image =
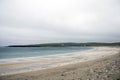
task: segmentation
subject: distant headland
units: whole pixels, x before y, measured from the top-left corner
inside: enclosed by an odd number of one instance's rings
[[[120,42],[111,43],[107,43],[93,42],[90,42],[86,43],[52,43],[40,44],[36,44],[22,45],[10,45],[6,47],[64,47],[77,46],[75,47],[80,46],[82,47],[87,46],[120,46]]]

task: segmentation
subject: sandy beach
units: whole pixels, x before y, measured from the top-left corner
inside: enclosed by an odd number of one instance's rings
[[[6,64],[0,64],[0,71],[1,69],[0,76],[0,80],[120,80],[120,47],[94,47],[94,49],[92,50],[80,52],[77,52],[65,55],[62,55],[58,57],[52,58],[40,59],[35,59],[31,61],[26,61],[17,63],[17,62]]]

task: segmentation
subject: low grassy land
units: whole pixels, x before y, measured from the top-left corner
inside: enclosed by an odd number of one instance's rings
[[[120,46],[120,42],[115,42],[117,43],[53,43],[41,44],[37,44],[23,45],[11,45],[7,47],[63,47],[76,46],[82,46],[80,47],[89,46]]]

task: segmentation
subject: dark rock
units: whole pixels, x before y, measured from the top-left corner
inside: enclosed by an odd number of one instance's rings
[[[65,76],[62,72],[61,76]]]

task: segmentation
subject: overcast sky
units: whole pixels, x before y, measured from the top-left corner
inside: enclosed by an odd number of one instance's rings
[[[46,43],[55,42],[116,42],[120,41],[120,0],[0,0],[0,45],[22,44]]]

